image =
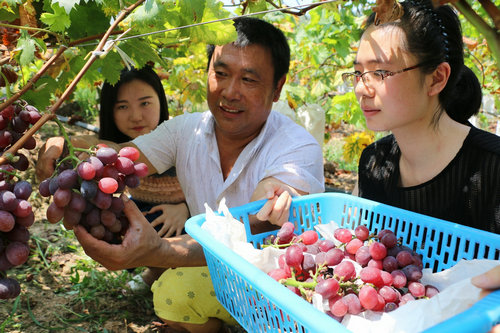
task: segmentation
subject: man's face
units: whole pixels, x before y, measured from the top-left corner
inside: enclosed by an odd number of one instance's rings
[[[208,80],[207,99],[208,105],[215,119],[217,136],[236,141],[247,140],[249,141],[258,135],[262,127],[266,121],[271,110],[273,102],[278,100],[285,78],[282,78],[276,88],[273,82],[274,72],[270,51],[259,45],[252,45],[242,48],[237,47],[232,44],[227,44],[223,46],[216,46],[211,59],[208,71]]]

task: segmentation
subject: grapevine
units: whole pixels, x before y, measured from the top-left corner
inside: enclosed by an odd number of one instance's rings
[[[334,233],[335,240],[321,239],[315,231],[308,230],[297,236],[294,223],[286,222],[275,236],[271,236],[265,240],[263,247],[274,247],[286,249],[278,260],[279,267],[270,271],[268,275],[311,303],[315,294],[320,294],[328,309],[327,313],[340,322],[346,314],[356,315],[366,310],[390,312],[412,300],[432,297],[439,292],[434,286],[421,284],[423,264],[421,257],[411,249],[401,244],[394,232],[388,229],[381,230],[376,234],[371,234],[366,226],[360,225],[354,231],[344,228],[337,228]]]

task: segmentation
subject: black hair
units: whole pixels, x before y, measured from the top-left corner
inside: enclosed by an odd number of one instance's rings
[[[243,47],[254,44],[262,46],[269,50],[271,53],[274,70],[274,85],[276,86],[281,78],[288,73],[290,62],[290,49],[287,40],[282,31],[270,23],[257,18],[247,17],[239,17],[234,19],[234,25],[236,29],[238,37],[234,42],[234,46]],[[207,68],[208,68],[216,45],[208,45],[207,48],[208,63]]]
[[[424,73],[432,73],[441,62],[448,62],[451,68],[451,72],[446,87],[439,93],[439,100],[442,107],[435,115],[434,122],[436,122],[444,111],[453,119],[461,123],[466,124],[471,116],[479,112],[482,99],[482,94],[480,82],[474,72],[464,64],[464,49],[460,22],[456,13],[450,6],[445,5],[434,8],[431,0],[411,0],[400,3],[403,9],[403,15],[400,19],[382,24],[379,26],[395,26],[401,28],[406,36],[406,45],[407,51],[416,57]],[[375,14],[373,13],[367,20],[366,28],[374,24]]]
[[[108,82],[104,82],[100,96],[99,129],[99,139],[107,140],[119,143],[130,141],[131,138],[122,133],[117,127],[114,119],[113,110],[117,99],[118,89],[124,84],[136,80],[140,80],[149,85],[154,89],[158,96],[160,104],[160,115],[159,124],[169,118],[167,100],[161,80],[151,66],[147,65],[139,69],[134,68],[130,69],[122,69],[119,81],[114,86]]]

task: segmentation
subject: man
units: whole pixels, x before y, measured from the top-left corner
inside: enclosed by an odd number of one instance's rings
[[[235,42],[221,46],[209,46],[208,51],[209,62],[208,69],[207,100],[210,112],[181,115],[159,125],[156,130],[129,143],[139,148],[143,160],[153,172],[160,173],[175,165],[178,178],[184,192],[191,215],[203,213],[205,201],[211,207],[216,207],[224,197],[229,208],[260,199],[270,199],[258,214],[259,218],[279,225],[287,220],[292,196],[320,192],[324,190],[322,152],[316,140],[304,129],[285,116],[271,110],[273,102],[278,101],[289,67],[290,53],[288,44],[282,32],[269,23],[253,18],[238,18],[233,21],[239,36]],[[75,227],[74,232],[87,254],[110,270],[142,266],[170,268],[152,286],[156,314],[173,328],[191,332],[218,332],[223,321],[231,323],[232,318],[216,300],[201,246],[188,235],[161,239],[133,204],[124,197],[126,213],[130,221],[130,227],[121,245],[111,245],[93,238],[82,226]]]

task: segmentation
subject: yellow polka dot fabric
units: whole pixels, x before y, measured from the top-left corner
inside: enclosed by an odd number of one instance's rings
[[[153,295],[154,309],[157,316],[166,320],[196,324],[204,324],[210,318],[217,318],[230,325],[235,325],[237,322],[216,299],[215,293],[207,266],[201,267],[187,267],[171,269],[166,270],[157,281],[154,282],[151,288]]]

